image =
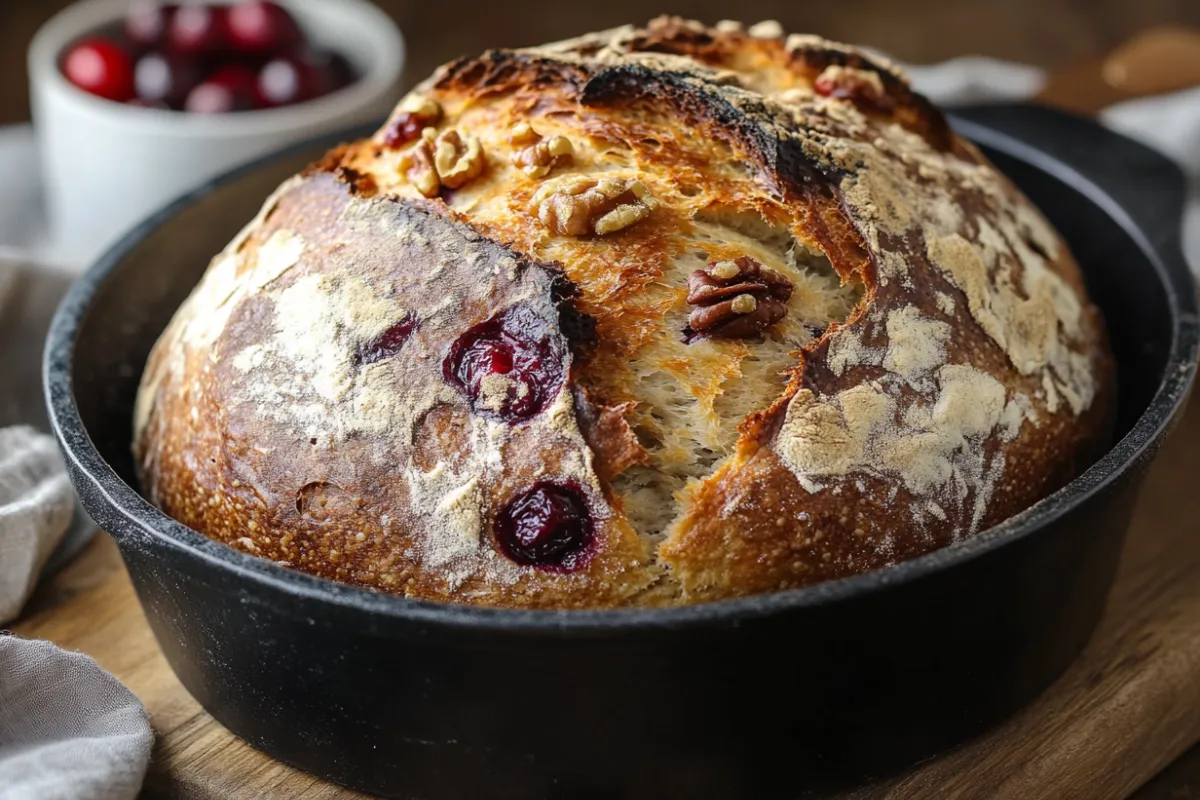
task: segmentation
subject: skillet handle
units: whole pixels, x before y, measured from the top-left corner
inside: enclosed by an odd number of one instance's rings
[[[1151,257],[1164,262],[1175,290],[1186,302],[1195,296],[1195,285],[1181,250],[1183,216],[1187,194],[1186,181],[1178,166],[1157,151],[1099,125],[1095,121],[1039,105],[1024,103],[960,107],[950,114],[951,122],[960,134],[988,147],[1020,158],[1066,182],[1102,206],[1137,239],[1141,239]]]

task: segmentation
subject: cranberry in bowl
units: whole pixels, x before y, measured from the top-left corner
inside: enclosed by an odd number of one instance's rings
[[[84,0],[59,13],[38,32],[29,51],[31,90],[51,231],[59,257],[80,267],[133,225],[188,190],[243,163],[312,136],[385,116],[396,101],[404,55],[403,38],[391,19],[367,0],[234,0],[199,2],[149,2],[145,0]]]
[[[115,23],[70,45],[61,59],[62,74],[76,87],[104,99],[146,107],[197,113],[220,113],[255,110],[292,105],[322,97],[355,83],[357,70],[346,56],[311,39],[288,8],[272,0],[236,0],[228,4],[216,2],[183,5],[157,0],[133,0],[119,28]]]

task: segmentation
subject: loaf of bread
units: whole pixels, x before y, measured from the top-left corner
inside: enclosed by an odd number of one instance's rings
[[[515,607],[569,608],[690,603],[793,588],[883,567],[963,539],[1020,512],[1071,480],[1103,449],[1113,407],[1113,367],[1104,327],[1067,247],[1032,205],[889,63],[812,36],[784,36],[776,23],[704,25],[663,17],[640,29],[626,27],[539,48],[495,51],[449,63],[414,91],[373,138],[342,147],[281,187],[213,264],[157,343],[146,368],[136,410],[134,447],[145,493],[170,516],[237,549],[321,576],[418,599]]]

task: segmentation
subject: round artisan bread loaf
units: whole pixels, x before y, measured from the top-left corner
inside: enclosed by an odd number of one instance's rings
[[[516,607],[583,607],[697,602],[789,588],[885,566],[960,540],[1028,507],[1078,474],[1103,447],[1112,407],[1113,367],[1102,322],[1067,248],[1035,208],[891,66],[815,36],[783,36],[774,23],[715,26],[664,18],[541,48],[495,51],[446,65],[411,94],[373,138],[340,148],[274,193],[258,217],[220,254],[158,342],[145,371],[136,413],[134,445],[145,491],[165,512],[210,537],[306,572],[415,598]]]

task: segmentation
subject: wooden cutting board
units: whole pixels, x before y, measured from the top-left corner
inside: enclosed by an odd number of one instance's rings
[[[1200,489],[1200,403],[1193,404],[1159,458],[1144,488],[1105,618],[1085,653],[1049,691],[1006,724],[977,740],[895,778],[846,794],[856,800],[883,798],[1126,798],[1200,739]],[[15,631],[24,636],[44,638],[93,656],[143,699],[158,735],[146,787],[147,797],[228,798],[346,798],[363,796],[318,780],[261,755],[221,727],[192,700],[169,669],[150,632],[112,541],[99,535],[82,557],[39,590]]]

